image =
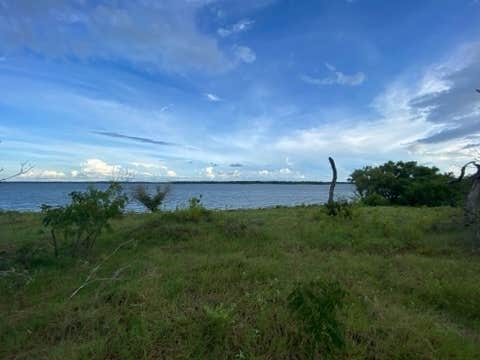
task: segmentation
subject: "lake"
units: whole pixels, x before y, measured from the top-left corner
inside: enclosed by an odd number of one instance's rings
[[[186,184],[171,184],[169,193],[164,201],[164,208],[169,209],[186,206],[188,199],[194,196],[202,196],[202,202],[207,208],[216,209],[261,208],[279,205],[290,206],[304,204],[318,204],[325,203],[328,198],[329,185],[317,184],[227,184],[184,183]],[[85,191],[90,184],[104,190],[109,185],[105,183],[89,183],[73,182],[49,183],[15,182],[0,183],[0,210],[39,211],[42,204],[57,205],[63,205],[69,200],[68,194],[73,191]],[[334,195],[338,198],[350,198],[354,192],[354,186],[350,184],[337,184]],[[132,200],[127,206],[127,210],[138,211],[144,211],[143,207]],[[123,183],[123,187],[128,196],[137,183]],[[147,187],[153,190],[158,185],[148,183]]]

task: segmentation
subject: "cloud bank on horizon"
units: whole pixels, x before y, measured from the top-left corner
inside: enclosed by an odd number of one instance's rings
[[[131,1],[50,0],[39,2],[24,0],[0,0],[0,82],[3,90],[0,99],[0,164],[9,172],[26,160],[36,167],[21,180],[104,180],[124,174],[138,180],[323,180],[329,179],[328,155],[336,159],[341,179],[346,179],[353,169],[390,160],[413,160],[454,172],[461,164],[480,155],[480,95],[474,90],[480,87],[480,3],[464,0],[381,2],[369,0],[346,1],[232,0],[153,0]]]

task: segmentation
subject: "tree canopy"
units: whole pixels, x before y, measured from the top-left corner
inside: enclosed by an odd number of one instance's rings
[[[461,184],[449,184],[453,178],[451,173],[446,174],[440,173],[439,168],[420,165],[413,161],[407,162],[400,161],[398,162],[389,161],[379,166],[367,166],[361,169],[355,170],[350,176],[350,180],[356,185],[357,191],[364,202],[371,205],[424,205],[429,206],[456,205],[461,199]]]

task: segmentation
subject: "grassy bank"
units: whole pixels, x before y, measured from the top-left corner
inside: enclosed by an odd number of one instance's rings
[[[42,233],[40,214],[1,213],[0,218],[0,251],[3,257],[3,274],[0,278],[0,358],[104,359],[174,358],[223,359],[295,359],[322,358],[321,348],[312,347],[312,336],[288,306],[288,295],[299,285],[315,280],[338,282],[346,294],[337,316],[344,330],[345,347],[330,353],[331,357],[364,359],[435,358],[480,359],[480,257],[472,250],[468,235],[458,224],[459,211],[451,208],[357,208],[352,219],[332,218],[324,214],[319,206],[214,212],[192,219],[185,213],[151,214],[129,214],[114,222],[113,232],[103,234],[91,258],[86,261],[63,256],[56,260],[48,247],[48,234]],[[98,264],[102,264],[96,272],[91,272]],[[90,282],[82,286],[91,273]]]

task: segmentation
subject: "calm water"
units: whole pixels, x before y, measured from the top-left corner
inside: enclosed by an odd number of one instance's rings
[[[164,207],[168,209],[173,209],[177,206],[185,206],[189,198],[201,195],[205,207],[217,209],[254,208],[270,207],[277,205],[292,205],[324,203],[328,197],[328,185],[271,184],[270,184],[172,184],[166,199]],[[84,190],[88,187],[89,183],[0,183],[0,209],[7,210],[19,210],[24,211],[31,210],[38,211],[41,204],[58,205],[65,204],[68,200],[68,194],[73,191]],[[354,187],[349,184],[338,184],[335,190],[337,197],[349,197],[353,195]],[[138,203],[130,202],[127,207],[129,210],[144,211]],[[135,184],[130,182],[122,185],[126,193],[130,194]],[[103,183],[93,185],[104,190],[108,185]],[[154,189],[156,185],[148,183],[147,187]]]

